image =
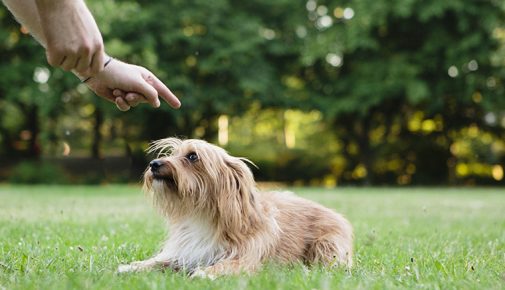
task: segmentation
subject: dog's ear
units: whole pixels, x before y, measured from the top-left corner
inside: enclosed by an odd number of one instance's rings
[[[225,161],[226,164],[232,173],[232,178],[233,176],[235,186],[237,190],[248,188],[255,187],[255,183],[253,175],[251,171],[244,161],[240,158],[233,157],[233,159]]]
[[[240,236],[248,233],[256,228],[258,218],[256,210],[256,202],[255,198],[256,192],[256,188],[254,178],[252,173],[248,166],[240,158],[232,157],[225,161],[226,170],[223,174],[223,187],[218,195],[218,203],[219,223],[229,239],[234,240],[240,239]]]

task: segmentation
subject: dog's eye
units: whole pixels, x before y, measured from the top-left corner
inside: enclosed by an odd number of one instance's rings
[[[194,152],[190,152],[192,153],[188,153],[186,156],[186,157],[189,161],[194,162],[198,160],[198,155]]]

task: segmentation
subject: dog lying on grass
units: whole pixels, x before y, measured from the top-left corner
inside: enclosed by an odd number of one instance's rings
[[[289,192],[260,192],[256,187],[252,172],[246,164],[249,160],[231,156],[221,148],[201,140],[181,140],[173,137],[153,142],[149,151],[158,153],[158,159],[152,160],[144,176],[144,191],[152,197],[155,205],[168,222],[170,235],[159,254],[149,259],[119,266],[118,272],[138,271],[169,267],[174,270],[185,270],[193,276],[215,278],[216,276],[256,271],[266,261],[281,263],[302,262],[309,265],[320,264],[330,267],[335,266],[350,267],[352,262],[352,227],[344,217],[316,203],[296,196]]]

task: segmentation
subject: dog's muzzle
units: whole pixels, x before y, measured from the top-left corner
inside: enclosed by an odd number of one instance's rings
[[[163,164],[160,160],[156,159],[156,160],[151,161],[149,165],[151,170],[153,173],[159,171],[159,170],[162,166]]]
[[[172,186],[176,186],[176,182],[173,175],[173,171],[171,168],[170,164],[160,159],[155,159],[149,163],[150,170],[154,179],[162,180],[166,182],[168,185]]]

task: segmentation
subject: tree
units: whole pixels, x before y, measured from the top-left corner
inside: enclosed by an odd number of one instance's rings
[[[498,40],[492,36],[499,29],[503,29],[504,5],[497,1],[403,1],[399,2],[381,1],[352,1],[347,3],[348,7],[342,7],[339,1],[319,3],[310,0],[307,5],[309,18],[313,16],[313,25],[307,37],[309,48],[315,43],[325,48],[306,51],[306,58],[311,61],[304,72],[311,89],[316,94],[315,103],[349,147],[357,146],[358,150],[346,150],[351,171],[360,165],[365,167],[364,181],[373,182],[374,163],[380,158],[389,158],[378,154],[385,143],[391,146],[399,142],[407,142],[401,155],[404,159],[410,152],[418,157],[424,154],[418,146],[420,140],[430,143],[425,149],[431,151],[443,151],[441,158],[435,158],[429,168],[448,167],[452,171],[450,159],[455,158],[449,149],[452,143],[451,133],[472,124],[489,129],[482,116],[491,110],[502,110],[505,106],[502,81],[503,67],[497,67],[492,62],[492,57],[498,48]],[[408,129],[408,122],[416,111],[424,111],[425,121],[437,119],[441,126],[423,131],[414,131]],[[337,23],[324,25],[322,19],[328,15],[320,11],[327,11],[337,18]],[[380,137],[373,139],[372,134],[377,131],[383,131]],[[400,171],[404,171],[410,162],[407,159]]]

